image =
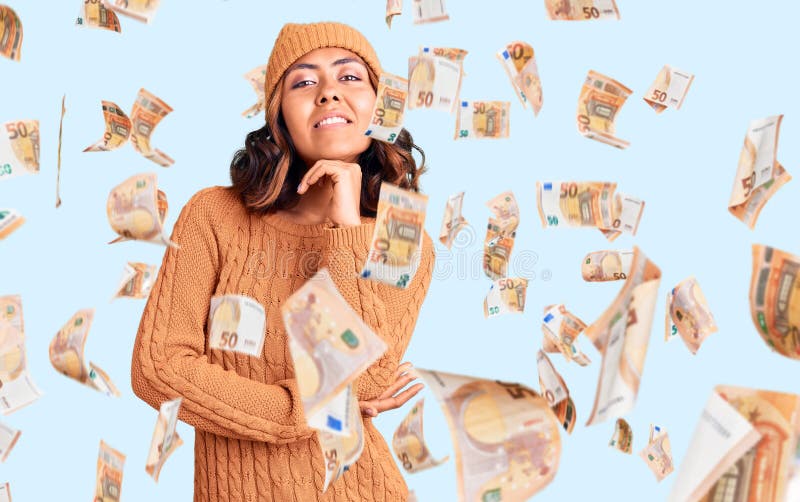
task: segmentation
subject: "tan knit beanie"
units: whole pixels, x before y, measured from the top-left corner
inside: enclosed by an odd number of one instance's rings
[[[288,23],[283,26],[277,37],[267,65],[265,80],[265,89],[266,103],[270,102],[278,82],[288,68],[298,59],[309,52],[318,48],[335,47],[347,49],[360,56],[369,67],[380,77],[381,67],[378,57],[370,43],[359,31],[345,24],[334,22],[320,22],[318,23],[300,24]]]

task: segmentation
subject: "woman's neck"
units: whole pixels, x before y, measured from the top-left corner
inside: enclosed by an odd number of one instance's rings
[[[294,222],[292,223],[313,225],[325,222],[328,216],[328,212],[332,196],[332,186],[327,181],[327,179],[323,179],[318,182],[310,186],[304,194],[300,195],[297,205],[289,209],[276,211],[278,213]]]

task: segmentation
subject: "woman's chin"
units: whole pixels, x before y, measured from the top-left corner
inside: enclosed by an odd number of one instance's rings
[[[332,148],[330,149],[323,149],[316,152],[310,157],[320,160],[343,161],[341,162],[355,163],[363,150],[351,150],[353,149],[344,150],[336,148]]]

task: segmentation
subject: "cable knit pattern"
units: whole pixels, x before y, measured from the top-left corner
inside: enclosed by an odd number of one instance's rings
[[[394,381],[393,374],[404,355],[429,286],[434,264],[433,242],[425,232],[420,267],[406,290],[359,278],[360,268],[365,261],[375,224],[374,218],[362,217],[362,225],[337,228],[329,221],[315,225],[298,225],[276,214],[262,215],[250,214],[230,187],[215,186],[197,192],[182,209],[171,237],[181,247],[168,249],[141,318],[133,353],[131,379],[135,394],[156,409],[165,401],[183,396],[179,418],[195,428],[195,502],[405,501],[409,492],[386,442],[369,418],[364,418],[365,445],[360,459],[323,494],[324,475],[323,460],[317,436],[306,424],[280,310],[281,304],[321,267],[328,267],[331,277],[348,303],[388,345],[388,351],[356,380],[359,400],[375,399]],[[263,354],[259,358],[209,349],[206,332],[211,297],[226,294],[244,294],[264,305],[267,321]]]

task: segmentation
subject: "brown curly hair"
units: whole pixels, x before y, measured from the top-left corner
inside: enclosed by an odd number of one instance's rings
[[[233,187],[240,195],[246,207],[255,213],[264,213],[274,210],[290,209],[297,204],[301,196],[295,190],[307,168],[297,153],[281,112],[283,76],[267,105],[267,122],[264,127],[247,134],[244,147],[234,154],[230,168],[230,174]],[[419,192],[419,177],[427,170],[424,151],[415,144],[411,135],[406,129],[402,129],[394,144],[373,139],[369,148],[359,155],[357,162],[361,166],[362,180],[360,203],[361,216],[376,217],[381,182],[386,181],[407,190]],[[373,89],[377,89],[378,76],[368,67],[369,76]],[[420,153],[422,160],[419,169],[412,154],[412,148]]]

